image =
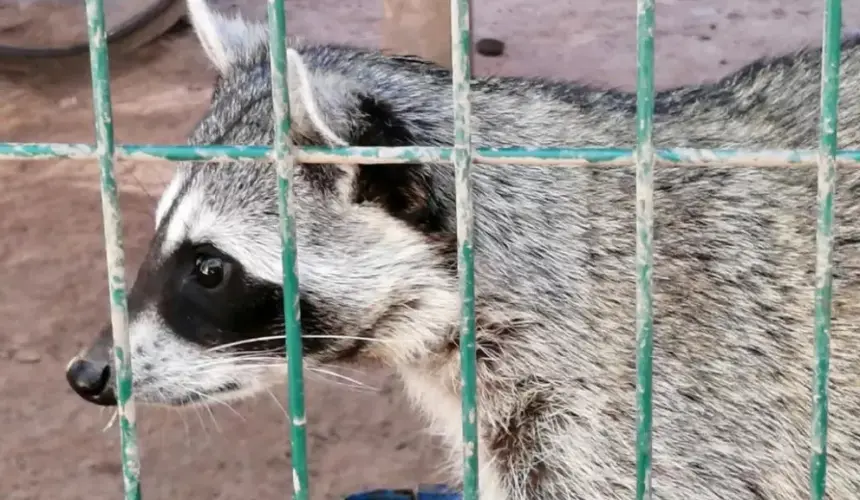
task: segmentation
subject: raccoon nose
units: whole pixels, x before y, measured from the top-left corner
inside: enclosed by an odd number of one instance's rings
[[[111,367],[109,362],[101,361],[96,361],[78,357],[72,360],[67,369],[66,374],[67,381],[78,395],[89,402],[103,406],[116,406],[116,398],[110,382],[111,376]]]

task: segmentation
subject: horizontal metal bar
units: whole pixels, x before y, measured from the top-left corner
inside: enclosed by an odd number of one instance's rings
[[[599,165],[629,165],[633,163],[633,150],[621,148],[566,148],[507,147],[503,148],[478,148],[473,150],[474,163],[497,164],[511,163],[533,165],[577,167]],[[382,164],[453,163],[453,147],[296,147],[297,161],[308,164],[333,163]],[[675,148],[656,149],[657,162],[661,164],[690,165],[705,165],[730,161],[732,166],[781,166],[788,164],[799,166],[816,166],[818,161],[819,150],[746,150]],[[251,161],[263,159],[275,160],[273,150],[267,146],[116,145],[116,159],[143,161]],[[20,143],[1,143],[0,148],[0,161],[63,158],[97,160],[98,156],[95,146],[83,144]],[[836,152],[835,158],[838,164],[860,167],[860,150],[842,150]]]

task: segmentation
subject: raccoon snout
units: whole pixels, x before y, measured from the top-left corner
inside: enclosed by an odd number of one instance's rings
[[[69,384],[76,393],[88,402],[102,406],[113,406],[117,405],[116,396],[111,381],[112,368],[109,360],[99,360],[82,357],[75,357],[69,364],[66,371],[66,377]]]

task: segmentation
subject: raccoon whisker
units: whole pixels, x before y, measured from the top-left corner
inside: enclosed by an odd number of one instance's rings
[[[220,398],[214,395],[207,394],[195,391],[192,391],[197,393],[198,395],[211,401],[217,404],[219,404],[229,409],[233,413],[237,416],[243,421],[246,421],[245,417],[238,412],[232,405]],[[214,420],[214,414],[213,417]]]
[[[202,399],[206,396],[182,383],[175,380],[167,379],[168,381],[164,386],[158,389],[158,393],[164,402],[170,404],[176,399],[177,395],[192,393],[199,395]],[[205,407],[218,432],[220,432],[220,428],[210,408],[204,404],[183,405],[184,408],[190,408],[196,416],[199,423],[207,438],[211,440],[211,428],[207,426],[202,415],[201,406]],[[181,411],[178,407],[176,411]]]
[[[283,359],[283,356],[238,356],[236,357],[225,357],[194,362],[181,367],[181,372],[186,372],[190,370],[196,370],[208,368],[215,366],[238,364],[247,364],[251,362],[270,362],[274,364]]]
[[[118,415],[118,410],[114,409],[108,422],[104,428],[103,427],[102,432],[106,432],[107,431],[112,427],[117,419]]]
[[[309,380],[315,380],[327,385],[331,385],[344,388],[352,392],[368,392],[368,388],[348,382],[342,381],[334,377],[328,375],[310,371],[306,378]]]
[[[209,369],[226,366],[230,366],[243,369],[255,369],[278,368],[286,366],[286,360],[285,360],[267,362],[263,361],[256,363],[250,363],[234,364],[227,360],[222,364],[216,364],[209,366],[207,370],[204,370],[200,373],[204,373],[207,371],[215,371]]]
[[[362,376],[366,374],[366,371],[364,370],[359,369],[347,366],[340,364],[337,365],[337,370],[343,372],[351,372],[355,374],[360,375]],[[332,365],[328,365],[329,367],[334,366]]]
[[[325,376],[327,380],[336,382],[340,385],[376,392],[380,391],[379,387],[371,386],[356,379],[329,369],[317,367],[307,367],[308,371],[316,374]],[[266,359],[262,359],[257,363],[243,363],[239,366],[243,369],[259,369],[282,368],[285,366],[285,361],[278,361]],[[236,360],[226,359],[220,360],[211,360],[206,363],[201,363],[190,366],[192,370],[205,365],[206,370],[201,370],[201,373],[222,366],[233,364]],[[343,383],[342,381],[350,382],[347,384]]]
[[[334,371],[316,367],[309,368],[309,371],[323,375],[326,375],[332,378],[349,382],[349,384],[342,384],[351,387],[359,388],[375,392],[379,392],[379,388],[375,387]]]
[[[244,421],[246,419],[226,401],[212,394],[208,394],[178,381],[188,378],[188,373],[187,368],[181,372],[174,371],[169,371],[163,375],[165,380],[173,382],[165,388],[168,396],[165,395],[161,388],[158,389],[159,397],[165,401],[169,401],[172,399],[169,395],[174,394],[186,394],[190,393],[199,397],[227,407],[232,412]],[[194,374],[195,379],[205,379],[206,372],[213,372],[216,370],[202,370]],[[220,433],[220,428],[215,421],[217,427]],[[217,374],[223,377],[223,373]]]
[[[259,342],[265,342],[275,340],[283,340],[285,335],[273,335],[244,340],[223,344],[206,349],[204,352],[209,353],[220,351],[234,347]],[[395,344],[401,341],[390,339],[382,339],[367,337],[340,335],[302,335],[302,338],[315,339],[336,339],[356,340],[380,343],[390,343]]]
[[[336,339],[354,340],[387,344],[400,344],[408,342],[406,340],[383,339],[357,336],[337,335],[303,335],[303,338],[316,339]]]
[[[235,358],[212,359],[208,360],[191,363],[181,369],[182,374],[191,371],[205,372],[210,371],[214,368],[226,366],[238,366],[247,367],[257,365],[267,365],[276,366],[285,363],[286,358],[282,356],[274,356],[270,357],[257,357]]]
[[[194,394],[204,399],[210,400],[214,402],[218,402],[223,403],[223,402],[211,396],[196,390],[186,387],[184,389],[186,392]],[[203,406],[209,414],[218,432],[221,433],[222,431],[214,415],[210,406],[211,405],[191,405],[194,406]]]
[[[372,389],[363,386],[341,381],[333,377],[314,372],[310,372],[308,376],[309,379],[318,380],[326,384],[345,388],[351,391],[360,392],[367,392],[376,393]]]
[[[156,199],[152,194],[144,185],[141,181],[137,175],[136,170],[132,167],[127,170],[127,172],[134,180],[137,185],[143,192],[152,204],[158,203]]]
[[[312,371],[317,373],[329,375],[361,386],[376,389],[376,388],[369,385],[359,380],[340,373],[334,369],[318,367],[308,367],[309,371]]]
[[[214,424],[217,432],[219,433],[223,432],[219,425],[211,408],[210,405],[203,405],[206,411],[209,413],[210,417]]]
[[[179,408],[172,406],[167,406],[168,409],[179,416],[183,424],[186,445],[190,445],[191,441],[190,432],[190,428],[186,417],[186,413]],[[159,387],[154,388],[157,395],[158,401],[163,402],[169,401],[169,398],[165,394],[163,388]],[[162,428],[162,443],[164,443],[165,433],[165,428]]]
[[[185,413],[181,411],[177,408],[172,408],[180,417],[183,423],[185,434],[186,440],[186,444],[190,444],[190,429],[185,416]],[[164,392],[159,388],[157,391],[159,397],[163,400],[168,399],[164,396]]]
[[[210,431],[205,422],[202,416],[199,406],[196,405],[192,406],[195,415],[208,439]]]
[[[272,357],[282,357],[281,351],[275,350],[265,350],[261,351],[235,352],[209,352],[210,356],[205,357],[203,362],[215,360],[228,359],[234,360],[259,358],[262,359],[268,359]]]
[[[183,424],[184,433],[185,437],[186,445],[190,445],[190,429],[185,414],[177,408],[172,408],[173,412],[175,412],[180,418]]]
[[[195,379],[205,379],[208,377],[212,377],[222,380],[225,378],[242,386],[244,380],[236,377],[251,375],[264,375],[267,370],[283,370],[286,366],[286,359],[283,360],[261,360],[256,362],[244,363],[236,363],[230,360],[221,360],[218,362],[213,362],[203,367],[196,368],[192,364],[184,373],[186,376],[191,373]]]
[[[228,349],[232,347],[258,342],[262,342],[274,340],[283,340],[286,335],[282,334],[280,335],[276,335],[260,337],[249,339],[223,344],[206,349],[204,352],[208,353]]]
[[[287,411],[271,390],[271,388],[267,387],[265,391],[269,394],[276,405],[281,411],[285,419],[287,420],[289,419],[289,415]]]

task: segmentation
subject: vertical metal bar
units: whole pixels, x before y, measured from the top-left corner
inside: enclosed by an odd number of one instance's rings
[[[652,136],[654,97],[654,0],[637,0],[637,143],[635,152],[636,164],[636,230],[637,234],[636,257],[637,291],[636,298],[637,382],[636,391],[637,413],[636,459],[637,467],[636,500],[650,500],[652,495],[651,476],[652,452],[652,362],[653,340],[652,276],[653,258],[653,170],[655,155]]]
[[[290,126],[290,115],[286,57],[286,29],[284,0],[268,0],[269,33],[270,37],[270,61],[272,77],[272,92],[275,121],[274,147],[278,176],[280,227],[282,241],[283,299],[288,369],[288,395],[291,424],[293,500],[309,500],[309,489],[306,447],[306,418],[304,394],[302,348],[299,303],[299,288],[296,268],[295,213],[292,185],[295,161],[292,144],[289,136]]]
[[[115,149],[113,129],[108,56],[103,4],[102,0],[86,0],[86,11],[88,30],[96,139],[101,179],[101,194],[107,267],[110,296],[111,316],[117,391],[117,408],[119,420],[124,491],[126,500],[141,500],[139,449],[137,443],[135,406],[132,391],[132,370],[128,323],[122,226],[117,184],[114,174],[114,161]]]
[[[841,0],[826,0],[826,8],[823,39],[821,73],[821,102],[818,174],[818,207],[815,309],[815,360],[813,369],[812,450],[810,469],[810,497],[814,500],[825,499],[827,458],[829,347],[830,326],[831,322],[833,222],[835,189],[838,116],[839,81],[841,49]]]
[[[475,311],[473,235],[474,221],[471,176],[472,159],[471,154],[471,113],[470,90],[471,68],[471,25],[469,0],[451,0],[452,44],[452,70],[455,128],[454,159],[456,182],[456,197],[458,248],[458,267],[461,305],[460,346],[461,369],[462,427],[464,446],[464,469],[463,500],[477,500],[479,495],[477,397],[475,323]]]

